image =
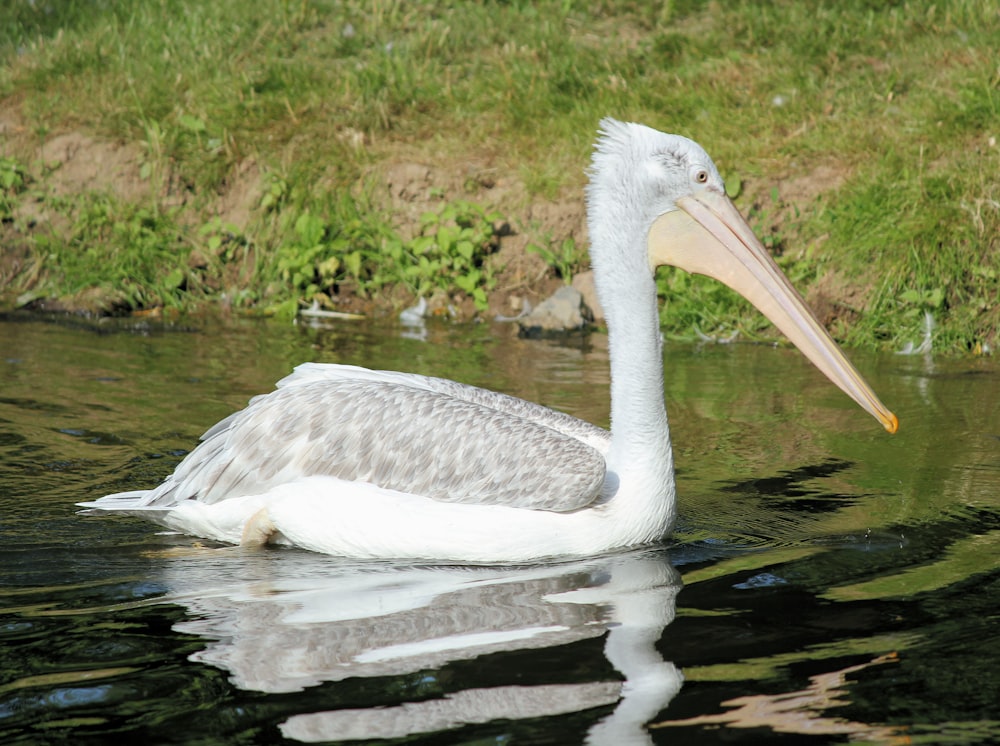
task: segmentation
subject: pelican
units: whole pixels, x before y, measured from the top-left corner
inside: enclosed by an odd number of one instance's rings
[[[899,423],[836,345],[771,258],[725,193],[722,177],[706,152],[695,141],[636,124],[604,119],[595,146],[586,194],[594,278],[608,328],[611,377],[611,432],[532,402],[443,379],[342,365],[304,364],[246,407],[212,427],[165,481],[154,489],[111,494],[81,507],[138,515],[180,532],[239,545],[286,544],[339,556],[481,563],[525,562],[545,558],[591,555],[659,541],[672,529],[676,513],[674,469],[665,403],[655,272],[663,264],[711,276],[745,296],[832,381],[892,434]]]

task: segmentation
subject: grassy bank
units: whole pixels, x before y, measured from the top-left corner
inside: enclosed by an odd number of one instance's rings
[[[223,302],[234,307],[290,313],[300,301],[370,312],[430,295],[475,313],[510,312],[513,301],[534,296],[587,264],[578,202],[596,122],[608,114],[688,135],[712,152],[742,210],[837,337],[853,345],[895,348],[920,338],[927,311],[936,321],[936,349],[958,351],[997,346],[1000,323],[1000,77],[995,50],[1000,20],[993,0],[930,2],[671,2],[651,10],[636,2],[343,2],[196,0],[14,2],[13,23],[0,30],[0,190],[5,260],[0,265],[6,303],[41,303],[56,297],[67,307],[135,309]],[[765,323],[728,291],[710,282],[666,271],[661,278],[666,332],[767,335]],[[87,149],[98,155],[90,171],[73,172]],[[540,280],[543,257],[553,266]]]

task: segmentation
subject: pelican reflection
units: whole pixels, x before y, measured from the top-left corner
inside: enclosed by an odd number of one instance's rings
[[[613,711],[589,729],[588,744],[650,744],[644,725],[658,715],[682,686],[682,673],[658,653],[655,646],[673,617],[680,578],[662,550],[643,550],[562,563],[515,567],[434,566],[358,563],[306,552],[279,550],[260,553],[227,548],[200,551],[169,561],[165,571],[170,600],[187,607],[189,617],[174,628],[204,638],[207,644],[190,658],[227,671],[232,682],[241,689],[283,694],[350,678],[401,677],[423,671],[431,680],[447,664],[493,654],[552,648],[606,635],[604,654],[621,676],[594,681],[522,685],[512,670],[509,683],[499,685],[449,678],[448,686],[388,705],[296,713],[279,725],[284,737],[304,742],[399,737],[494,721],[544,717],[615,705]]]

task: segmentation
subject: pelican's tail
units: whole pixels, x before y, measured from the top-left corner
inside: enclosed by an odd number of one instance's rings
[[[94,501],[76,503],[76,505],[86,509],[79,512],[85,515],[92,515],[111,512],[139,517],[157,522],[162,522],[162,518],[176,506],[147,505],[152,490],[138,490],[111,494]]]

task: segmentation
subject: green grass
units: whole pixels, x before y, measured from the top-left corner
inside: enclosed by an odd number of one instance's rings
[[[851,307],[835,307],[829,322],[835,335],[855,346],[894,348],[919,338],[925,310],[936,317],[938,350],[961,351],[1000,344],[1000,178],[1000,75],[996,54],[1000,17],[994,0],[797,2],[790,0],[648,4],[633,1],[447,2],[263,0],[250,6],[233,0],[125,0],[115,3],[14,0],[0,35],[0,95],[37,140],[72,129],[141,147],[144,175],[158,195],[169,181],[186,189],[182,210],[173,213],[153,197],[111,207],[106,219],[125,227],[86,228],[88,238],[112,245],[125,274],[75,271],[87,284],[112,286],[126,306],[185,303],[222,293],[246,306],[275,307],[348,283],[371,296],[396,283],[423,293],[437,277],[461,294],[465,283],[481,309],[493,278],[483,240],[467,265],[445,273],[412,270],[413,246],[402,248],[414,231],[370,199],[372,168],[394,159],[446,163],[487,162],[497,171],[515,174],[533,199],[578,196],[597,120],[608,114],[694,137],[707,148],[730,183],[743,186],[736,200],[805,294],[826,282],[854,289]],[[665,330],[676,337],[741,330],[750,337],[767,334],[765,323],[732,294],[703,279],[667,272],[661,279]],[[249,158],[282,190],[247,226],[213,225],[210,206]],[[66,214],[69,230],[25,234],[33,256],[67,255],[82,240],[78,217],[107,197],[82,195],[49,208]],[[3,209],[20,199],[47,200],[43,165],[24,154],[5,171],[31,175],[25,183],[3,189]],[[784,199],[773,189],[822,167],[834,168],[842,177],[814,199]],[[584,250],[553,234],[541,252],[561,276],[585,263]],[[65,272],[11,278],[13,289],[65,295],[80,291]],[[384,265],[343,276],[352,250]],[[464,229],[453,219],[437,251],[453,260],[448,231]],[[441,210],[467,209],[462,195],[442,202]],[[523,204],[499,205],[514,226]]]

